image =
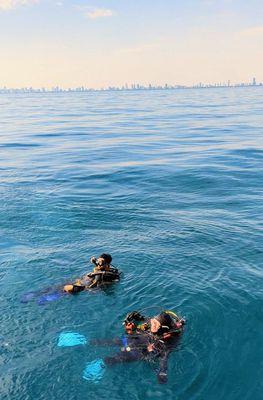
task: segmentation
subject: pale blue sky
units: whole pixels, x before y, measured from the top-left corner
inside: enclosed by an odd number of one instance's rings
[[[234,82],[251,80],[254,75],[258,81],[263,81],[263,0],[257,0],[97,0],[63,0],[0,0],[0,39],[1,53],[0,86],[32,86],[37,87],[59,85],[64,87],[84,85],[91,87],[98,87],[136,82],[144,84],[163,84],[167,82],[173,84],[190,84],[201,81],[206,82],[225,81],[229,79]]]

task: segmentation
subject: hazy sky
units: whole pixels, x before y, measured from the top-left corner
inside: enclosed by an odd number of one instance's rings
[[[137,82],[143,84],[190,84],[198,82],[247,81],[254,77],[263,82],[263,0],[84,0],[0,0],[0,86],[18,87],[25,86],[41,87],[58,85],[62,87],[80,86],[97,87]]]

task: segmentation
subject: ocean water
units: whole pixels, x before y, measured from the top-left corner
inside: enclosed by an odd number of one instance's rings
[[[28,94],[0,94],[0,283],[1,287],[0,386],[0,400],[88,400],[106,399],[241,400],[261,400],[263,391],[262,236],[263,139],[262,118],[263,99],[261,87],[193,90]],[[114,353],[116,349],[86,345],[70,348],[57,348],[57,338],[61,331],[75,331],[89,338],[112,338],[121,336],[123,329],[121,322],[127,312],[136,309],[150,315],[167,308],[175,310],[188,320],[180,344],[170,357],[168,383],[160,386],[155,375],[156,364],[139,362],[107,368],[99,383],[85,381],[81,376],[86,363]],[[42,306],[33,301],[23,305],[19,299],[25,293],[70,281],[90,269],[88,257],[109,251],[113,256],[113,263],[123,271],[122,281],[107,289],[65,297]]]

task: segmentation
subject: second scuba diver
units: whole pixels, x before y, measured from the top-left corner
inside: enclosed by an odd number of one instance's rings
[[[33,291],[23,294],[20,301],[23,303],[27,303],[30,301],[35,300],[39,305],[43,305],[49,302],[54,301],[58,299],[62,296],[68,294],[75,294],[85,290],[103,286],[110,283],[120,280],[121,272],[117,268],[111,265],[112,258],[110,254],[103,253],[97,258],[93,257],[89,260],[95,265],[93,271],[86,274],[82,277],[69,284],[56,286],[52,286],[44,289]]]
[[[112,258],[110,254],[103,253],[96,259],[95,257],[91,257],[90,261],[95,265],[93,271],[86,274],[84,276],[70,284],[65,285],[63,289],[65,292],[73,294],[89,289],[93,288],[109,283],[120,280],[120,273],[117,268],[111,265]]]
[[[171,352],[178,344],[185,322],[184,318],[178,317],[173,311],[164,311],[153,317],[149,318],[145,317],[138,312],[135,311],[128,314],[124,321],[126,334],[122,339],[104,340],[92,340],[91,343],[95,345],[104,345],[119,346],[121,350],[112,356],[106,357],[102,360],[102,366],[113,365],[118,363],[136,361],[140,360],[151,361],[159,360],[159,366],[157,372],[157,378],[160,383],[167,383],[168,358]]]

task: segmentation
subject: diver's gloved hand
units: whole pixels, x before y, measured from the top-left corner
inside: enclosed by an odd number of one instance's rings
[[[93,256],[90,258],[90,262],[96,265],[97,265],[97,260],[95,256]]]
[[[159,372],[157,376],[158,380],[158,382],[162,384],[167,383],[168,377],[167,378],[167,373],[163,372]]]
[[[124,321],[125,322],[138,321],[142,321],[146,318],[145,317],[141,315],[138,311],[134,311],[127,314],[127,315]]]

